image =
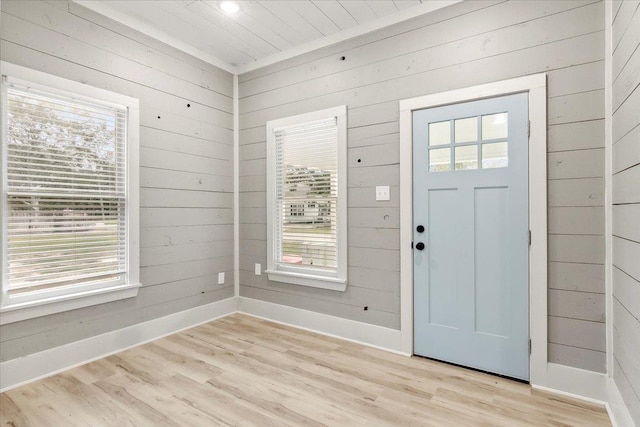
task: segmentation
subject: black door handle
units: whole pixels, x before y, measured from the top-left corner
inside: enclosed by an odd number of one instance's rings
[[[422,251],[425,247],[425,244],[422,242],[418,242],[415,246],[417,250],[418,250]]]

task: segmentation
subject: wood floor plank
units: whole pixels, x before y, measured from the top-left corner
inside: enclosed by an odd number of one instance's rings
[[[218,418],[231,425],[240,425],[256,427],[269,427],[292,426],[296,425],[282,419],[260,410],[256,410],[254,405],[239,399],[227,391],[214,387],[210,383],[200,384],[182,376],[178,375],[166,381],[164,387],[169,390],[178,398],[190,404],[199,411]]]
[[[232,426],[278,427],[283,426],[509,426],[611,426],[605,408],[578,400],[534,390],[527,384],[418,357],[407,357],[245,315],[234,315],[184,331],[4,393],[0,395],[0,425],[31,426]]]

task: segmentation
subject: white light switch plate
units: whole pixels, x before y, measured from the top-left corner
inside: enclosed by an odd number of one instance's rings
[[[257,263],[255,265],[255,275],[261,275],[261,264]]]
[[[390,199],[390,187],[388,186],[376,186],[376,201],[389,201]]]
[[[225,278],[225,273],[223,272],[219,272],[218,275],[218,284],[224,284]]]

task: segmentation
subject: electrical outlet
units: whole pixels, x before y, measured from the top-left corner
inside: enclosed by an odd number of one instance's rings
[[[376,186],[376,201],[389,201],[390,199],[390,187],[388,186]]]
[[[218,284],[223,284],[225,280],[225,273],[223,272],[219,272],[218,275]]]
[[[257,263],[255,265],[255,275],[261,275],[261,264]]]

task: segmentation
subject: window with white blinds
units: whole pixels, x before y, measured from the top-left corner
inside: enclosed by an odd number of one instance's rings
[[[73,285],[90,281],[120,280],[125,272],[126,248],[125,233],[126,170],[125,161],[126,110],[87,103],[18,86],[14,85],[7,88],[7,123],[6,138],[7,178],[8,292],[15,293],[60,286]]]
[[[346,108],[341,107],[274,121],[268,123],[269,158],[272,188],[269,205],[270,215],[270,260],[267,272],[273,280],[334,289],[343,289],[346,282],[346,235],[345,214],[346,186],[340,186],[347,181],[344,170],[346,138]]]
[[[79,96],[59,90],[3,77],[3,288],[3,307],[18,302],[26,302],[126,284],[128,263],[128,174],[127,163],[128,107]]]

